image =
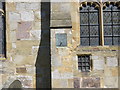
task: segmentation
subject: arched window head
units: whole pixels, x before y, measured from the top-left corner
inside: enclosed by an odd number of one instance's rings
[[[99,4],[96,3],[98,2],[82,2],[80,5],[80,45],[83,46],[95,46],[100,45],[100,32],[99,28],[100,30],[99,25]]]
[[[120,45],[120,2],[105,2],[103,8],[103,16],[104,30],[104,39],[105,45]]]

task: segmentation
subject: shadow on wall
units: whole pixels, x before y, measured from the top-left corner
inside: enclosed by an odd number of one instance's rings
[[[51,88],[51,61],[50,46],[50,2],[45,2],[43,1],[45,0],[41,0],[44,2],[42,2],[41,3],[41,39],[38,51],[36,63],[36,88]]]
[[[12,82],[7,90],[12,90],[16,88],[19,90],[22,90],[22,83],[18,80],[14,80],[16,81]]]

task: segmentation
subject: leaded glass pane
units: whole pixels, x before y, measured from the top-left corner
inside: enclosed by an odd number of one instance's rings
[[[112,23],[111,20],[111,12],[104,12],[103,15],[104,16],[103,19],[104,24],[111,24]]]
[[[90,13],[89,16],[90,24],[98,24],[98,13]]]
[[[88,13],[80,13],[80,18],[81,16],[80,21],[80,23],[83,24],[88,24]]]
[[[89,31],[88,26],[81,26],[80,28],[81,32],[80,30],[81,36],[81,37],[84,36],[89,36]]]
[[[82,7],[82,10],[79,12],[88,12],[88,7]]]
[[[98,26],[90,26],[90,36],[96,36],[97,35],[98,37],[99,33]]]
[[[97,37],[95,38],[90,38],[90,45],[93,46],[99,45],[99,38]]]
[[[112,26],[104,26],[104,34],[105,36],[110,35],[112,35]]]
[[[113,23],[120,23],[120,12],[112,12],[113,19]]]
[[[116,36],[120,36],[120,26],[113,26],[113,35]]]
[[[106,45],[119,45],[119,41],[120,31],[120,25],[119,27],[120,23],[120,12],[117,6],[111,5],[105,9],[103,13],[103,17],[104,21],[103,19],[104,23],[104,38],[105,42],[104,40],[105,44]],[[106,37],[107,36],[109,37]]]
[[[78,69],[82,71],[90,71],[90,56],[89,55],[85,55],[83,56],[78,56]],[[87,61],[87,62],[86,63],[86,61]]]
[[[85,46],[89,46],[89,38],[81,38],[81,45]]]
[[[120,37],[114,37],[113,39],[114,45],[120,45]]]
[[[104,37],[105,46],[106,45],[112,45],[112,37]]]
[[[98,45],[99,45],[99,37],[100,39],[99,34],[99,14],[97,9],[95,9],[95,7],[89,5],[85,7],[82,7],[82,10],[80,12],[80,30],[81,44],[83,46]],[[91,38],[94,36],[96,38]],[[93,41],[96,40],[96,42]]]
[[[112,10],[115,11],[119,11],[118,7],[116,6],[113,7],[112,5]]]

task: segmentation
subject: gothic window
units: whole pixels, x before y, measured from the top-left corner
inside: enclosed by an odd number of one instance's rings
[[[81,46],[95,46],[100,45],[100,32],[99,28],[100,30],[99,25],[99,5],[96,3],[85,2],[81,4],[80,11],[80,40]]]
[[[106,2],[103,4],[107,7],[104,7],[103,11],[103,15],[104,29],[104,41],[105,45],[120,45],[120,11],[118,7],[119,5],[118,1],[117,3],[113,2]]]
[[[5,57],[5,12],[4,14],[5,8],[5,3],[4,2],[0,2],[0,57]]]

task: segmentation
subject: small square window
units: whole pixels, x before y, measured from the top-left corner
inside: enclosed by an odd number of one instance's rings
[[[83,72],[89,72],[90,71],[91,63],[90,59],[90,55],[80,55],[82,56],[78,56],[78,69],[82,71]]]
[[[63,47],[67,46],[67,34],[65,33],[61,33],[63,34],[60,33],[58,34],[56,34],[56,46],[59,47]]]

